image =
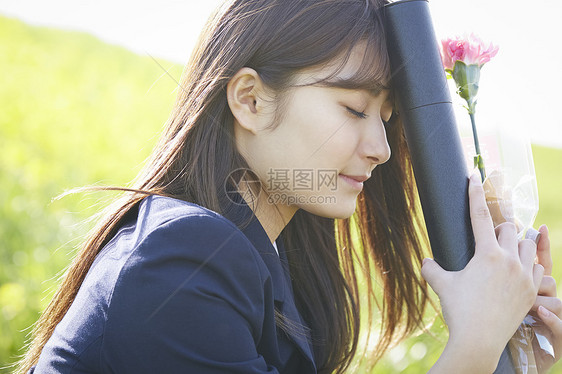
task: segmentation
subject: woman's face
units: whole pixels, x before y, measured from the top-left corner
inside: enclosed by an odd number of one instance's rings
[[[308,70],[295,77],[294,87],[289,89],[279,122],[272,128],[266,127],[257,132],[250,141],[245,141],[243,153],[252,169],[259,177],[268,195],[267,203],[276,205],[280,208],[299,208],[320,216],[335,218],[345,218],[352,215],[356,206],[356,200],[363,187],[363,181],[370,177],[374,167],[389,160],[390,150],[387,140],[384,121],[388,121],[392,113],[392,105],[387,99],[388,92],[383,91],[376,96],[366,90],[329,87],[310,84],[333,73],[333,65],[319,69]],[[342,71],[336,77],[344,79],[353,75],[362,60],[363,50],[357,46]],[[273,117],[276,102],[268,102],[273,107],[264,111]]]

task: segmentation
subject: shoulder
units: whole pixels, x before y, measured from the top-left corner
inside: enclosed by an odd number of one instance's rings
[[[136,227],[137,236],[136,251],[143,255],[153,247],[165,248],[172,253],[175,249],[188,256],[202,255],[206,257],[220,255],[220,258],[228,258],[251,257],[257,261],[261,258],[251,242],[233,222],[213,211],[196,204],[176,199],[159,196],[150,196],[143,201],[139,209]],[[158,255],[163,254],[161,249],[152,254]]]
[[[265,277],[268,271],[257,250],[251,242],[237,226],[226,218],[215,212],[195,204],[175,199],[158,196],[152,196],[147,198],[141,203],[132,242],[128,240],[129,248],[132,252],[125,265],[125,271],[146,262],[174,260],[169,266],[175,266],[184,262],[204,263],[215,266],[224,266],[226,271],[236,268],[236,274],[239,278],[242,269],[251,267],[253,276]]]
[[[119,274],[111,304],[120,304],[127,307],[121,300],[134,298],[137,302],[158,304],[181,291],[185,295],[195,296],[203,291],[207,293],[219,295],[234,304],[249,301],[253,303],[263,303],[265,285],[270,278],[269,271],[257,250],[246,236],[232,222],[213,211],[191,203],[169,198],[152,196],[144,200],[139,210],[133,245],[129,242],[130,253]],[[254,308],[250,305],[245,305],[249,310]],[[178,296],[177,301],[184,300]]]
[[[233,223],[216,213],[196,205],[168,198],[152,197],[143,202],[139,210],[134,248],[120,272],[108,307],[103,346],[107,361],[124,372],[166,366],[170,372],[182,368],[193,368],[196,373],[212,362],[238,361],[249,362],[257,357],[255,349],[263,334],[263,325],[267,311],[273,308],[273,300],[270,275],[258,252],[248,239]],[[127,361],[128,368],[118,366]]]
[[[160,196],[149,196],[142,201],[139,210],[137,225],[145,234],[160,229],[164,226],[169,225],[205,225],[214,228],[219,228],[241,232],[232,222],[219,214],[211,210],[196,204],[172,198]]]

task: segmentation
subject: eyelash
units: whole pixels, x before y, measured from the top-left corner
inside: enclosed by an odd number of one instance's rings
[[[367,114],[363,112],[359,112],[348,107],[346,107],[346,109],[349,113],[358,118],[363,119],[367,118],[368,116]]]

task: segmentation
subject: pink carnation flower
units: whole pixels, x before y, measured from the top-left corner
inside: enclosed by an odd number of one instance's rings
[[[445,39],[442,40],[442,58],[445,69],[453,71],[456,60],[457,61],[461,61],[468,65],[476,64],[480,67],[486,63],[497,54],[499,47],[495,46],[491,43],[487,44],[474,34],[472,34],[468,37],[457,37]]]
[[[484,164],[481,154],[474,118],[476,102],[476,96],[478,92],[479,86],[480,71],[481,67],[497,54],[499,48],[491,43],[487,44],[473,34],[467,37],[456,37],[442,40],[442,62],[449,78],[453,78],[457,87],[457,93],[461,97],[466,100],[468,112],[471,118],[476,154],[474,161],[480,172],[483,182],[486,176]]]

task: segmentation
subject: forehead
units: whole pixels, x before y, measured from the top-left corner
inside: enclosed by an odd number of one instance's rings
[[[381,93],[381,91],[389,89],[389,73],[383,56],[375,56],[372,48],[368,48],[365,42],[361,42],[350,49],[349,52],[323,64],[313,67],[301,70],[295,77],[295,85],[299,86],[312,85],[364,90],[375,96]]]

